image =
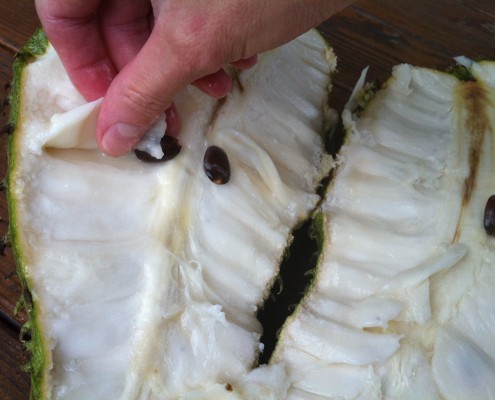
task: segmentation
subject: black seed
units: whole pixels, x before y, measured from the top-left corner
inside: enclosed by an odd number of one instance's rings
[[[210,180],[216,184],[226,184],[230,179],[230,165],[228,157],[224,150],[217,146],[211,146],[207,148],[204,157],[203,164],[203,168],[206,174]]]
[[[162,138],[160,143],[163,151],[164,155],[162,158],[162,161],[167,161],[172,159],[179,154],[181,150],[181,146],[177,138],[168,135],[164,135]]]
[[[164,135],[160,142],[161,147],[164,154],[160,159],[155,158],[148,153],[144,151],[137,149],[134,150],[137,158],[145,162],[153,163],[169,161],[179,154],[181,150],[181,146],[177,139],[168,135]]]
[[[148,153],[142,150],[136,149],[134,149],[134,152],[137,158],[142,161],[147,162],[156,162],[160,161],[159,159],[155,158]]]
[[[225,387],[227,391],[233,391],[233,386],[229,383],[227,383]]]
[[[484,227],[487,234],[491,236],[495,236],[495,195],[491,195],[487,201],[485,208],[484,215]]]

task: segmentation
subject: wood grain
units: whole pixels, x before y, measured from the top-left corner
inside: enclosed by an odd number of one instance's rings
[[[24,0],[0,0],[0,46],[8,50],[13,54],[18,51],[39,25],[39,21],[35,12],[34,1]]]
[[[451,0],[423,1],[371,0],[359,2],[331,18],[321,28],[338,56],[338,73],[334,78],[334,85],[343,91],[344,99],[339,90],[336,96],[332,96],[332,105],[340,110],[345,102],[362,69],[369,65],[368,79],[383,82],[388,78],[394,65],[405,63],[426,67],[443,69],[454,63],[453,57],[463,55],[474,59],[495,57],[495,1],[471,1]]]
[[[403,62],[429,67],[444,68],[452,63],[454,56],[463,55],[473,58],[481,57],[495,58],[495,1],[479,0],[373,0],[364,0],[357,3],[333,17],[320,27],[337,54],[339,71],[333,78],[334,87],[331,98],[331,105],[338,110],[342,109],[362,69],[369,65],[369,79],[383,81],[387,79],[393,66]],[[13,320],[13,310],[21,292],[11,252],[7,249],[7,256],[0,258],[0,366],[0,400],[29,399],[29,382],[26,374],[19,368],[25,361],[25,354],[17,337],[19,324]],[[11,64],[15,54],[39,25],[32,0],[0,0],[0,99],[4,97],[3,84],[12,78]],[[6,198],[0,194],[0,236],[6,232],[8,224]],[[5,137],[0,137],[0,179],[6,172]],[[1,115],[0,127],[6,122],[6,115]]]
[[[8,315],[13,316],[14,307],[21,294],[20,283],[15,270],[15,266],[11,250],[7,249],[4,256],[0,257],[0,312]],[[8,93],[4,85],[10,81],[12,76],[12,62],[14,57],[14,53],[4,48],[0,47],[0,103],[2,103]],[[8,231],[8,213],[5,193],[0,193],[0,237],[3,237]],[[6,175],[7,157],[6,146],[7,148],[7,135],[0,135],[0,180]],[[8,107],[0,117],[0,127],[3,127],[7,121]]]
[[[29,397],[29,391],[30,383],[28,374],[22,369],[27,361],[27,357],[18,338],[18,334],[0,318],[0,341],[1,345],[0,350],[0,400],[27,400]]]
[[[20,283],[15,270],[15,265],[11,251],[7,250],[5,256],[0,258],[0,394],[0,400],[29,400],[30,383],[29,376],[22,368],[27,362],[27,356],[19,339],[19,328],[24,319],[15,320],[13,314],[15,305],[21,294]],[[38,19],[34,9],[34,2],[26,0],[0,0],[0,101],[3,101],[7,93],[3,88],[12,78],[12,63],[15,55],[39,25]],[[0,237],[8,231],[8,222],[7,203],[4,193],[0,193]],[[7,139],[4,134],[0,138],[0,179],[5,176],[7,163],[6,148]],[[0,114],[0,127],[4,126],[7,121],[7,116],[4,112]]]

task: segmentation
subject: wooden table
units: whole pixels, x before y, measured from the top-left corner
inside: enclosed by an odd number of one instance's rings
[[[454,56],[463,55],[473,58],[482,57],[495,59],[495,0],[363,0],[338,14],[322,25],[321,29],[328,38],[339,58],[339,73],[335,75],[331,103],[334,108],[341,110],[348,97],[355,82],[364,67],[370,65],[369,79],[383,81],[388,77],[392,66],[403,62],[442,69],[451,64]],[[0,258],[0,400],[29,399],[29,377],[20,368],[28,359],[18,338],[21,325],[24,321],[24,316],[13,316],[13,309],[22,291],[16,273],[11,251],[7,248],[5,257]],[[14,55],[39,25],[32,0],[0,0],[0,85],[0,93],[4,84],[12,78],[11,65]],[[5,197],[0,195],[0,236],[8,230],[8,217]],[[0,176],[4,176],[6,169],[6,136],[1,136]],[[1,115],[1,125],[6,124],[6,115]]]

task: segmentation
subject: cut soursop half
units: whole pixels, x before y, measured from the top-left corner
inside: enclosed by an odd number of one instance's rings
[[[463,81],[450,74],[404,65],[396,66],[391,77],[359,114],[353,114],[347,109],[343,115],[347,136],[339,156],[337,169],[320,211],[315,218],[316,229],[321,239],[322,252],[315,272],[316,279],[293,315],[286,322],[271,362],[286,364],[290,383],[287,399],[495,399],[495,238],[493,234],[495,202],[486,203],[495,191],[495,62],[467,63],[470,80]],[[366,92],[360,83],[348,106],[363,105],[361,93]]]
[[[174,159],[161,163],[146,164],[132,154],[116,159],[101,154],[94,141],[94,125],[100,101],[88,105],[71,84],[56,54],[41,32],[33,38],[18,59],[12,99],[14,132],[10,145],[8,188],[12,238],[20,274],[29,292],[24,301],[30,316],[33,389],[34,399],[158,399],[283,398],[287,386],[283,367],[267,366],[252,372],[260,349],[261,327],[255,315],[277,274],[279,262],[291,238],[291,231],[307,217],[320,199],[314,190],[330,168],[330,157],[325,153],[323,132],[332,114],[326,105],[330,76],[335,67],[335,56],[315,30],[261,57],[254,68],[237,74],[233,91],[222,101],[213,100],[190,86],[175,101],[182,118],[181,151]],[[231,179],[224,185],[213,184],[203,170],[203,158],[210,145],[225,150]],[[142,147],[157,150],[153,138]]]

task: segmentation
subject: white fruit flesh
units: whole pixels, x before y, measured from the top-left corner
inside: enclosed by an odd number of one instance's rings
[[[43,397],[57,399],[121,399],[230,398],[282,397],[286,387],[279,367],[264,367],[264,375],[274,378],[271,383],[257,372],[246,375],[256,362],[261,328],[254,315],[275,276],[292,228],[306,218],[319,200],[314,188],[330,168],[321,136],[330,74],[335,67],[334,56],[317,33],[311,32],[285,46],[261,56],[256,67],[242,73],[234,90],[221,105],[190,87],[175,101],[182,118],[181,153],[169,162],[153,165],[143,163],[131,154],[115,160],[100,153],[92,140],[98,103],[87,105],[70,83],[52,47],[23,70],[18,124],[15,133],[9,196],[14,205],[16,247],[22,250],[24,270],[33,298],[42,341],[46,365],[41,382]],[[208,145],[218,145],[228,153],[232,176],[228,185],[214,185],[203,172],[203,156]],[[274,382],[281,382],[277,389],[270,389]]]
[[[288,366],[290,385],[288,399],[491,399],[495,398],[495,248],[495,238],[487,235],[483,227],[483,212],[487,200],[495,191],[495,63],[483,63],[470,65],[477,82],[462,82],[448,74],[402,65],[395,68],[392,77],[357,118],[344,111],[344,122],[348,130],[348,138],[340,154],[339,166],[322,208],[325,241],[316,274],[316,281],[283,330],[272,363],[284,363]]]

